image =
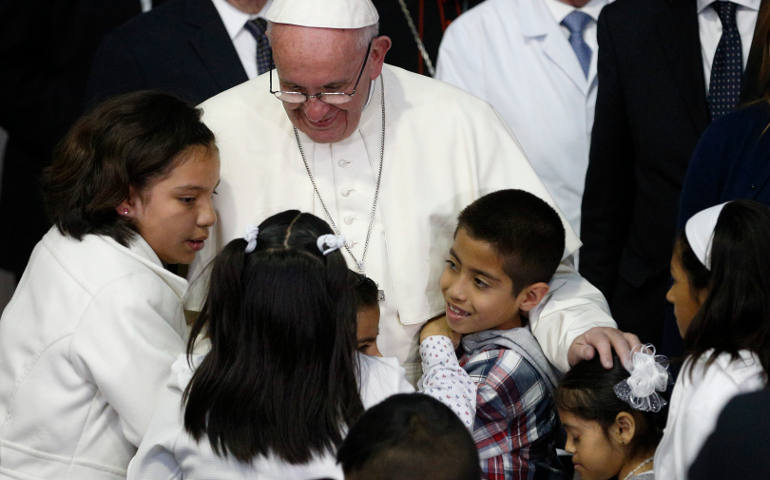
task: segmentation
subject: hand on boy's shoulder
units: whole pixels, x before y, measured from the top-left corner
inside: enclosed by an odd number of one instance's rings
[[[605,368],[612,368],[612,351],[614,350],[618,357],[624,360],[624,364],[630,357],[630,350],[641,343],[635,334],[621,331],[615,328],[609,327],[594,327],[574,339],[570,347],[568,353],[568,361],[571,366],[583,360],[591,360],[597,351]]]
[[[449,326],[445,315],[440,316],[430,320],[422,327],[420,334],[420,343],[422,343],[427,337],[435,335],[447,336],[451,339],[455,350],[459,345],[462,335],[452,330]]]

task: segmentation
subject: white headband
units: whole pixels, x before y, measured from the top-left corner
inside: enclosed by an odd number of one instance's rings
[[[723,208],[729,201],[721,204],[702,210],[691,217],[687,222],[685,228],[685,234],[688,242],[692,250],[696,256],[705,267],[710,270],[711,266],[711,250],[715,226]]]

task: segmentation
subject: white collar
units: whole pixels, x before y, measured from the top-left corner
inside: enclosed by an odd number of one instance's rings
[[[736,4],[751,10],[757,11],[759,10],[760,0],[729,0]],[[713,3],[716,3],[717,0],[697,0],[697,10],[698,14],[699,14]]]
[[[557,0],[544,0],[544,2],[553,16],[557,23],[561,23],[564,19],[567,16],[574,11],[577,10],[587,14],[596,22],[602,9],[610,0],[591,0],[581,8],[576,8],[561,1]]]
[[[268,0],[264,6],[257,15],[248,14],[238,9],[226,0],[212,0],[213,3],[219,14],[231,40],[237,36],[243,28],[245,23],[250,20],[258,17],[264,14],[271,4],[273,0]]]

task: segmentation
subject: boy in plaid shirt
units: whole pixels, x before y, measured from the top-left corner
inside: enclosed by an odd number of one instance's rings
[[[442,334],[458,340],[461,334],[462,355],[459,362],[477,385],[476,412],[472,433],[479,453],[483,475],[490,479],[521,479],[562,478],[555,452],[554,437],[559,427],[552,396],[557,381],[554,372],[527,325],[527,315],[549,292],[548,282],[559,264],[564,248],[564,229],[557,213],[538,197],[520,190],[502,190],[482,197],[464,209],[459,217],[453,245],[450,250],[440,284],[446,303],[446,316],[430,322],[421,334],[421,342],[431,335]]]

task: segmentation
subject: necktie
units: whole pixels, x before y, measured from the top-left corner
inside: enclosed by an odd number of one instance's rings
[[[738,103],[741,89],[742,71],[742,56],[741,39],[736,22],[736,4],[728,1],[719,1],[710,4],[716,11],[722,24],[722,34],[715,53],[711,71],[709,90],[707,98],[712,119],[717,118],[731,111]]]
[[[266,28],[266,21],[262,18],[258,18],[247,21],[243,27],[249,31],[256,41],[257,46],[256,53],[256,61],[258,74],[261,74],[271,69],[273,64],[272,53],[268,38],[265,34]]]
[[[581,11],[575,10],[568,15],[562,20],[561,24],[565,26],[569,31],[569,42],[578,59],[578,60],[587,79],[591,60],[592,53],[591,49],[586,43],[583,38],[583,33],[585,28],[592,19],[589,15]]]

